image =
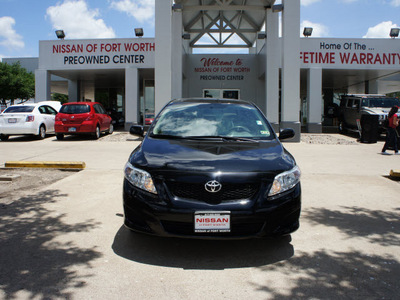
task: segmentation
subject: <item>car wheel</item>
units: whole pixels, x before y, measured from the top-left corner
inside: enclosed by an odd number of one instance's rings
[[[64,138],[64,134],[56,134],[57,141],[58,140],[63,140]]]
[[[112,134],[114,130],[113,124],[110,123],[110,124],[109,128],[107,132],[108,134]]]
[[[94,139],[96,139],[96,140],[100,138],[101,132],[100,133],[100,128],[101,127],[97,126],[94,134]]]
[[[46,129],[44,125],[41,125],[39,129],[39,136],[38,134],[39,139],[44,139],[46,136]]]
[[[9,135],[1,134],[0,135],[0,140],[5,141],[7,141],[9,137]]]

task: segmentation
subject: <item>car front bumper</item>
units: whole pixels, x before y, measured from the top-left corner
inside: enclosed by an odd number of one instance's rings
[[[241,209],[234,205],[230,207],[229,204],[219,205],[212,205],[206,204],[202,207],[197,206],[183,208],[174,206],[173,201],[169,203],[163,203],[158,201],[156,196],[140,190],[132,186],[125,178],[124,183],[123,197],[124,199],[124,222],[125,226],[132,230],[153,235],[161,236],[195,238],[206,239],[235,239],[286,235],[291,233],[298,229],[301,206],[301,188],[299,183],[291,190],[274,200],[270,201],[263,206],[255,205]],[[230,211],[230,232],[216,232],[196,233],[194,229],[194,215],[198,210],[211,212],[226,211]]]

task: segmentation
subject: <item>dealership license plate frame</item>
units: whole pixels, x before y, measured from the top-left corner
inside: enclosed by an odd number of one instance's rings
[[[231,211],[196,211],[194,214],[194,233],[227,233],[231,232]],[[215,219],[212,222],[211,219]],[[210,221],[207,221],[208,218]],[[202,220],[202,222],[199,221]]]

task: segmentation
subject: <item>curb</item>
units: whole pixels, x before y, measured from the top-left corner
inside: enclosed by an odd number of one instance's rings
[[[60,162],[54,161],[7,161],[9,162],[5,162],[5,167],[8,168],[46,168],[67,169],[84,169],[86,166],[85,162],[78,162],[58,161]]]
[[[400,178],[400,170],[391,170],[390,172],[390,176],[393,177]]]

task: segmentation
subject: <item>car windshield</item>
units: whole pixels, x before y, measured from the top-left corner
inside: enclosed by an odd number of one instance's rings
[[[246,104],[211,102],[204,103],[183,102],[170,105],[165,108],[157,119],[155,125],[150,133],[151,136],[162,137],[173,137],[180,138],[189,137],[194,138],[235,137],[239,137],[255,139],[273,139],[274,137],[272,130],[262,113],[252,105]]]
[[[8,108],[2,113],[25,113],[32,112],[34,108],[34,106],[12,106]]]
[[[400,100],[396,98],[369,98],[367,99],[363,99],[362,102],[362,106],[369,107],[389,108],[393,107],[394,106],[400,106]]]
[[[60,110],[60,113],[69,114],[79,114],[86,113],[90,112],[90,109],[89,105],[83,104],[72,104],[70,105],[63,105]]]

